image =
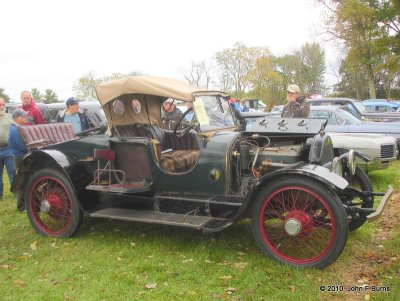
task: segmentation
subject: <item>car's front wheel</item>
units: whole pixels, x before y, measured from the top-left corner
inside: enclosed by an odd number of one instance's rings
[[[373,192],[373,188],[369,178],[367,174],[363,170],[356,166],[355,174],[348,180],[350,184],[349,188],[357,189],[357,190],[365,192]],[[351,203],[347,204],[350,208],[354,207],[365,208],[369,209],[373,208],[374,202],[374,196],[366,196],[359,198],[354,198]],[[356,230],[362,226],[367,220],[367,215],[371,213],[367,212],[365,213],[359,213],[356,217],[349,215],[349,231],[351,232]]]
[[[83,213],[80,207],[74,191],[69,180],[61,172],[51,169],[43,169],[35,173],[30,179],[27,184],[25,192],[25,206],[30,221],[33,227],[37,232],[46,236],[63,237],[69,237],[75,234],[81,224],[83,217]]]
[[[348,232],[346,213],[337,195],[313,180],[297,176],[276,180],[270,183],[259,193],[252,214],[252,228],[255,239],[264,254],[283,263],[297,267],[306,267],[323,268],[334,262],[340,255],[346,243]]]

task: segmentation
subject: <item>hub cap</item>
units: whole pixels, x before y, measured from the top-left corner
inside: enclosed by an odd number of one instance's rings
[[[300,233],[301,229],[301,224],[297,219],[291,218],[290,219],[286,221],[285,225],[285,229],[286,233],[292,236],[298,235]]]

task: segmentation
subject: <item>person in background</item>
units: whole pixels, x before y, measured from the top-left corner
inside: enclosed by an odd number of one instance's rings
[[[239,108],[241,112],[249,112],[249,107],[246,105],[246,101],[242,99],[241,101],[240,99],[240,103]]]
[[[182,113],[176,106],[173,99],[169,98],[163,102],[163,108],[161,112],[161,117],[165,117],[170,118],[170,117],[174,118],[181,117],[182,115]]]
[[[185,121],[190,122],[193,120],[194,116],[193,106],[193,102],[192,101],[189,101],[185,102],[185,103],[187,107],[187,110],[191,109],[191,111],[185,115]]]
[[[290,84],[287,89],[287,99],[288,103],[285,105],[281,114],[281,117],[290,118],[307,118],[310,111],[310,106],[305,97],[300,95],[300,87],[294,84]]]
[[[45,122],[43,115],[39,108],[37,107],[35,102],[31,96],[31,93],[28,91],[23,91],[21,94],[22,107],[21,105],[20,108],[27,112],[28,112],[26,123],[27,125],[38,124],[44,124]]]
[[[9,127],[12,122],[12,118],[11,114],[5,112],[6,107],[5,104],[5,100],[2,98],[0,98],[0,200],[2,200],[3,194],[3,174],[4,166],[6,167],[7,173],[9,179],[9,183],[12,184],[14,177],[14,164],[13,155],[11,150],[8,144],[9,132]]]
[[[61,112],[57,118],[58,123],[59,122],[69,122],[73,124],[75,134],[76,133],[78,133],[89,128],[90,124],[87,116],[85,111],[81,110],[79,106],[79,100],[73,97],[70,97],[66,102],[66,104],[67,108],[63,111]]]
[[[21,160],[28,150],[24,141],[19,132],[18,127],[22,125],[26,125],[27,119],[29,113],[25,111],[20,108],[16,108],[12,113],[12,117],[13,121],[9,127],[9,131],[8,144],[11,150],[14,157],[14,165],[16,169]]]
[[[18,127],[22,125],[26,125],[27,123],[28,112],[25,111],[20,108],[16,108],[12,113],[13,122],[9,125],[9,133],[8,144],[11,150],[13,155],[15,171],[17,169],[18,165],[22,160],[24,156],[28,150],[24,141],[21,136],[19,132]],[[21,212],[23,212],[25,208],[22,196],[21,194],[17,194],[13,193],[17,201],[17,209]]]
[[[229,103],[232,109],[234,110],[238,110],[240,111],[239,105],[238,104],[235,98],[230,98]]]

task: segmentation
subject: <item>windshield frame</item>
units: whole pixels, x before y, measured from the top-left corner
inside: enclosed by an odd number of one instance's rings
[[[237,127],[236,121],[233,114],[232,109],[227,99],[219,95],[200,95],[194,95],[193,109],[197,121],[199,125],[200,132],[213,132],[223,130],[232,129],[236,129]]]

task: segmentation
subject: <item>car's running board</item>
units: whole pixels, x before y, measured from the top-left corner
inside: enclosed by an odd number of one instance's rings
[[[169,225],[189,227],[198,229],[202,229],[204,225],[211,221],[225,221],[228,219],[203,216],[197,216],[189,214],[183,214],[167,213],[155,211],[150,211],[138,210],[119,208],[107,208],[88,214],[92,217],[96,217],[116,219],[128,221],[135,221],[151,223],[165,224]]]
[[[368,223],[369,222],[373,222],[377,220],[381,215],[389,199],[393,192],[393,190],[392,186],[389,186],[389,188],[385,195],[382,198],[380,202],[378,207],[375,212],[367,216]]]

